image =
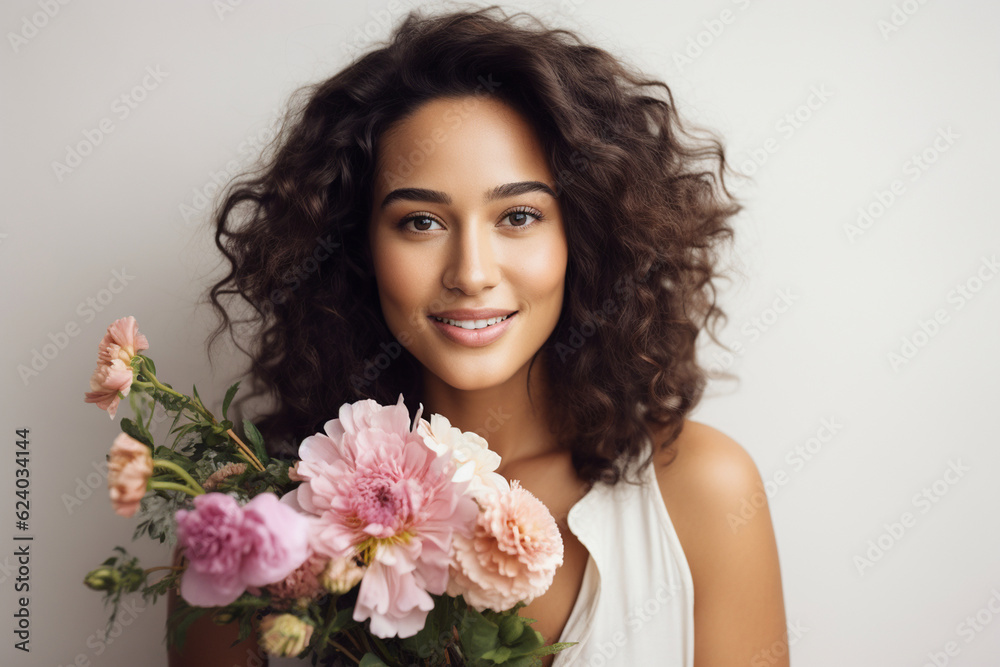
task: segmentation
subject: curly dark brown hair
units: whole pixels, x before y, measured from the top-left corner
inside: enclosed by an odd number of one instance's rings
[[[297,91],[280,132],[259,169],[231,182],[214,213],[216,244],[231,265],[228,274],[210,288],[210,302],[222,318],[208,342],[209,350],[221,332],[247,322],[253,330],[237,347],[251,358],[252,397],[269,396],[275,403],[257,422],[273,452],[281,453],[317,431],[342,403],[368,398],[391,405],[402,391],[412,412],[420,399],[419,364],[391,335],[381,311],[366,239],[379,141],[384,132],[432,98],[488,94],[520,111],[536,128],[556,181],[569,250],[563,307],[556,328],[536,356],[545,355],[552,386],[560,388],[553,407],[554,428],[581,478],[615,483],[625,476],[622,462],[638,462],[647,443],[667,447],[677,438],[686,416],[700,401],[709,376],[696,360],[696,338],[703,329],[718,344],[714,328],[727,318],[716,302],[720,242],[734,237],[728,220],[742,209],[725,186],[724,173],[732,170],[714,133],[702,137],[681,123],[668,85],[648,78],[607,51],[588,44],[570,30],[550,29],[524,11],[509,15],[495,6],[431,16],[412,10],[387,40],[324,82]],[[232,319],[239,304],[246,319]]]

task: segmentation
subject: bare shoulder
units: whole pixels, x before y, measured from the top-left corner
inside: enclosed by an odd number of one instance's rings
[[[676,510],[681,515],[693,514],[692,519],[696,521],[709,520],[720,510],[730,511],[735,500],[737,509],[742,499],[762,487],[762,481],[755,462],[743,446],[717,428],[691,420],[685,420],[683,428],[675,441],[667,448],[659,451],[654,460],[658,482],[671,515]]]
[[[663,499],[684,549],[690,560],[693,574],[704,557],[717,550],[721,543],[745,533],[733,518],[738,518],[744,499],[761,499],[763,483],[755,462],[743,446],[718,429],[696,421],[686,420],[680,434],[670,446],[657,452],[653,463]],[[758,525],[758,532],[773,539],[773,531],[768,518],[766,526]],[[762,508],[766,514],[766,504]]]
[[[695,667],[735,664],[755,664],[754,659],[775,667],[788,664],[787,642],[783,655],[764,653],[787,640],[781,576],[775,535],[763,483],[756,464],[745,448],[726,434],[705,424],[686,419],[678,438],[667,448],[656,453],[654,464],[659,488],[690,568],[695,590]],[[754,512],[740,512],[751,502]]]

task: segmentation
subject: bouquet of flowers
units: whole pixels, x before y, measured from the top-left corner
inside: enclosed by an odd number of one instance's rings
[[[114,417],[121,399],[128,397],[136,419],[123,418],[109,455],[108,482],[111,504],[118,515],[142,518],[134,533],[179,546],[182,564],[144,569],[123,548],[86,576],[84,584],[103,593],[114,620],[122,594],[138,592],[151,601],[176,586],[183,601],[170,622],[168,642],[182,646],[187,627],[205,613],[219,624],[238,623],[241,640],[249,637],[256,619],[262,648],[273,656],[333,657],[358,665],[541,665],[541,656],[558,652],[573,643],[548,644],[517,611],[547,590],[563,557],[562,539],[550,512],[534,495],[495,472],[501,459],[479,435],[454,428],[443,415],[421,418],[422,405],[412,423],[402,397],[389,407],[368,399],[343,405],[321,432],[304,439],[294,462],[268,457],[260,432],[244,419],[245,443],[226,416],[240,383],[226,391],[220,420],[207,409],[194,387],[190,397],[158,379],[153,361],[141,352],[149,348],[133,316],[114,321],[98,346],[98,363],[85,399]],[[157,404],[173,419],[166,444],[156,444],[150,429]]]

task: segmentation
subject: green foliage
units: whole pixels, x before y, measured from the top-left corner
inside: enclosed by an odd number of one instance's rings
[[[239,388],[240,383],[238,380],[236,383],[229,387],[225,395],[222,409],[223,419],[228,419],[228,409]]]
[[[106,634],[111,632],[123,595],[141,590],[145,584],[146,574],[139,564],[138,557],[130,556],[124,548],[117,546],[113,549],[118,555],[109,557],[100,566],[86,575],[84,583],[93,589],[103,591],[105,607],[111,606],[111,611],[106,630]]]
[[[522,603],[504,612],[482,611],[469,607],[462,597],[432,596],[434,605],[422,629],[412,637],[380,639],[370,633],[370,620],[359,624],[353,617],[358,588],[342,595],[324,594],[316,599],[275,607],[265,591],[259,597],[246,592],[226,607],[199,608],[178,597],[178,607],[168,621],[168,643],[182,647],[191,624],[207,613],[219,624],[238,623],[238,637],[233,646],[251,636],[254,618],[266,613],[288,611],[315,627],[308,651],[313,662],[340,646],[364,667],[450,664],[456,667],[540,667],[542,658],[574,644],[563,643],[546,646],[542,635],[530,626],[535,621],[519,616]],[[156,378],[152,360],[137,354],[132,363],[140,375],[128,397],[136,418],[122,418],[122,431],[151,448],[154,459],[175,464],[199,484],[228,463],[247,463],[244,472],[221,479],[213,489],[246,500],[267,491],[281,496],[296,485],[287,475],[292,462],[268,457],[262,434],[249,419],[242,422],[246,443],[265,469],[254,468],[229,434],[234,425],[227,415],[241,383],[229,386],[222,404],[222,421],[217,420],[205,406],[195,386],[191,397],[183,395]],[[115,547],[116,554],[86,576],[85,584],[103,593],[105,604],[113,606],[107,629],[111,631],[123,595],[140,591],[144,597],[153,601],[177,587],[183,572],[170,568],[153,568],[160,573],[151,584],[144,569],[121,547]],[[192,497],[171,487],[154,489],[142,499],[133,540],[143,536],[172,544],[176,538],[176,510],[191,507]],[[156,446],[150,428],[157,403],[173,420],[162,445]],[[150,481],[175,483],[185,475],[169,466],[159,465]]]
[[[123,431],[128,435],[136,440],[145,444],[151,448],[154,446],[152,437],[142,424],[142,422],[137,423],[128,418],[122,418],[120,423]]]
[[[269,459],[266,453],[263,437],[253,423],[245,419],[243,422],[245,434],[255,454],[262,464],[266,464]]]

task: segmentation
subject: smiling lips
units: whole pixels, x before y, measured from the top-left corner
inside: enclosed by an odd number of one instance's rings
[[[453,342],[470,347],[479,347],[487,345],[495,341],[509,328],[517,311],[497,309],[457,309],[428,315],[435,327],[447,338]]]

